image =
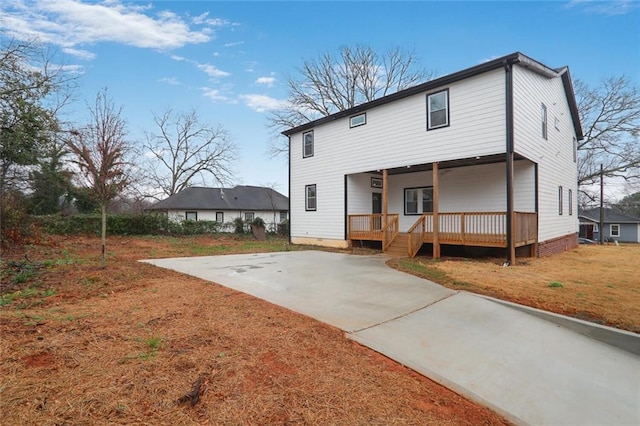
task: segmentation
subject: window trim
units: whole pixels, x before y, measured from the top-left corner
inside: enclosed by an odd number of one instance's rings
[[[309,130],[311,131],[304,132],[302,135],[302,150],[303,158],[307,158],[315,156],[314,155],[314,139],[315,139],[313,130]],[[311,135],[311,141],[310,145],[311,149],[310,150],[310,154],[307,154],[306,147],[306,135]]]
[[[559,215],[563,215],[563,188],[564,187],[560,186],[558,188],[558,213]]]
[[[366,112],[359,114],[350,117],[349,120],[350,128],[353,128],[361,126],[367,124],[367,120],[366,113]],[[363,117],[363,122],[355,124],[353,124],[353,120],[361,117]]]
[[[317,185],[315,184],[311,184],[309,185],[305,185],[305,211],[316,211],[317,209]],[[314,204],[313,208],[309,208],[309,191],[312,187],[313,188],[314,194],[313,201],[314,199]]]
[[[220,211],[216,211],[215,216],[216,214],[216,222],[220,223],[224,223],[224,212]],[[221,215],[222,219],[223,220],[218,220],[218,215]]]
[[[253,211],[245,211],[244,214],[244,218],[243,220],[247,223],[249,223],[253,221],[256,217],[255,212]],[[249,219],[248,220],[247,215],[251,215],[251,219]]]
[[[426,95],[427,109],[427,131],[434,130],[450,126],[450,113],[449,88],[430,93]],[[445,92],[445,97],[446,101],[445,106],[446,115],[445,113],[446,121],[444,124],[436,125],[432,125],[431,120],[431,115],[432,113],[431,108],[430,97],[441,94]]]
[[[419,187],[410,187],[404,188],[403,193],[403,207],[405,216],[417,216],[421,215],[425,213],[431,213],[429,212],[424,212],[423,209],[424,204],[424,200],[421,195],[423,190],[430,189],[433,197],[433,186],[423,186]],[[407,213],[407,190],[416,190],[418,195],[416,201],[417,205],[416,209],[416,213]],[[433,204],[433,198],[432,201]]]
[[[288,218],[288,212],[286,211],[280,211],[279,214],[279,219],[280,219],[279,223],[281,223],[287,220]]]
[[[599,228],[597,223],[594,223],[593,225],[594,229],[593,227],[593,232],[599,232]]]
[[[620,224],[610,224],[610,237],[620,237],[620,233],[621,229]],[[617,231],[615,235],[614,236],[613,229],[615,226],[617,229]]]
[[[548,140],[548,111],[546,106],[543,102],[541,105],[541,116],[542,134],[542,138],[546,140]]]
[[[185,220],[190,220],[197,221],[198,219],[198,212],[196,211],[185,211]],[[191,214],[195,215],[195,219],[190,219],[189,216]]]

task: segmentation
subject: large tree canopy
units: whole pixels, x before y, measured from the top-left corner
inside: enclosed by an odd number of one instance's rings
[[[232,180],[232,165],[236,158],[237,149],[222,126],[214,126],[203,123],[195,111],[184,113],[175,113],[169,109],[159,115],[154,115],[154,120],[157,126],[157,133],[148,133],[143,147],[150,162],[148,178],[152,187],[160,191],[164,196],[170,196],[194,184],[207,184],[212,179],[219,184],[224,184]]]
[[[358,45],[354,47],[341,47],[337,55],[326,53],[315,59],[304,60],[302,65],[298,70],[299,78],[291,77],[287,79],[288,97],[286,104],[281,108],[273,111],[268,118],[271,128],[277,133],[289,128],[335,113],[421,83],[431,78],[432,73],[417,66],[415,55],[396,47],[381,55],[367,46]],[[287,153],[287,144],[282,137],[273,140],[269,148],[270,153],[275,156]]]
[[[622,178],[630,182],[640,181],[640,92],[627,77],[609,77],[593,88],[578,79],[575,84],[575,88],[580,118],[585,138],[578,144],[579,160],[579,185],[584,193],[589,193],[589,186],[597,183],[600,175],[600,165],[603,165],[604,176],[612,178]]]
[[[0,48],[0,193],[7,188],[14,188],[23,184],[26,180],[27,172],[23,167],[37,164],[43,153],[54,138],[57,127],[57,110],[68,98],[67,94],[73,80],[64,71],[64,67],[52,64],[51,57],[44,48],[34,42],[20,42],[13,40],[2,40]],[[54,99],[53,95],[61,95]]]

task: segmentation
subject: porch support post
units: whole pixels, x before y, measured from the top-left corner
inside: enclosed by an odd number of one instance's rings
[[[506,206],[507,210],[506,215],[506,227],[507,263],[511,265],[515,265],[516,258],[515,253],[514,231],[515,227],[514,200],[514,175],[513,171],[514,165],[514,133],[513,116],[514,112],[513,97],[513,77],[512,64],[505,61],[505,81],[506,109],[505,113],[506,119]]]
[[[388,206],[388,169],[383,169],[383,177],[382,210],[382,229],[386,229],[385,228],[387,224]],[[383,232],[383,239],[382,243],[383,251],[386,246],[386,232]]]
[[[439,229],[439,214],[438,216],[439,208],[439,176],[438,169],[439,171],[438,163],[434,162],[432,165],[433,196],[433,259],[440,259]]]

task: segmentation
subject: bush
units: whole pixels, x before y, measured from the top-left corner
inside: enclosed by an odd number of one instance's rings
[[[277,234],[281,236],[288,236],[289,234],[289,221],[287,220],[283,220],[277,227]]]
[[[245,231],[244,226],[244,222],[242,218],[238,217],[233,220],[234,233],[239,234],[244,234]]]
[[[107,216],[107,235],[188,235],[211,234],[219,232],[221,227],[220,223],[213,221],[189,221],[177,222],[170,220],[165,214],[113,214]],[[79,234],[100,235],[101,225],[101,216],[97,214],[82,214],[70,216],[55,215],[34,217],[42,230],[50,234]]]
[[[6,246],[23,242],[26,237],[30,235],[32,230],[31,223],[27,214],[23,195],[18,192],[9,191],[2,194],[0,200],[0,245]]]

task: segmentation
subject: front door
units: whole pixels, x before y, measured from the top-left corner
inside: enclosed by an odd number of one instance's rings
[[[372,195],[372,214],[382,214],[382,194],[373,192]],[[374,230],[378,230],[382,229],[381,222],[382,224],[381,217],[377,216],[378,217],[373,217],[372,227]]]

